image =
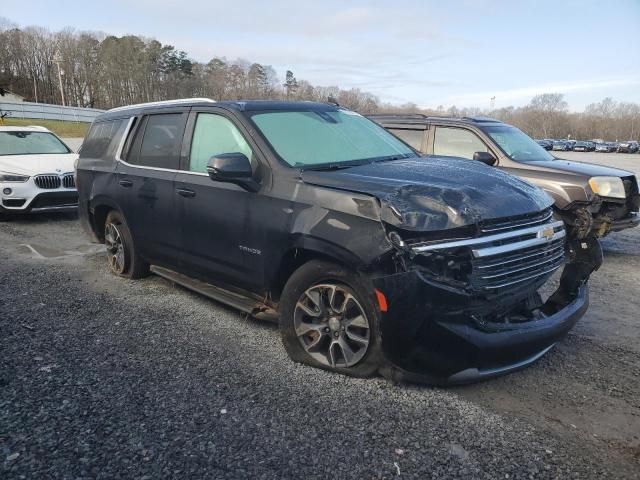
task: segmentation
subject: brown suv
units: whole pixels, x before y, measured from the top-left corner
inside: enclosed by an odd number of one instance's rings
[[[577,239],[584,239],[590,236],[601,237],[611,232],[637,226],[640,222],[639,208],[640,198],[637,178],[630,172],[598,165],[562,160],[555,157],[517,128],[491,118],[481,117],[447,118],[426,116],[417,114],[401,114],[397,115],[372,115],[370,118],[423,154],[460,157],[468,159],[478,160],[506,171],[542,188],[554,199],[554,209],[557,216],[563,219],[573,237]]]

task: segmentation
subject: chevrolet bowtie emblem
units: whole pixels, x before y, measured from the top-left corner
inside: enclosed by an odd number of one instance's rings
[[[546,228],[540,232],[540,236],[546,238],[547,240],[551,240],[552,239],[554,235],[554,231],[553,227],[548,227]]]

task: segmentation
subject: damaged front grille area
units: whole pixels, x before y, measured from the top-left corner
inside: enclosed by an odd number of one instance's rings
[[[483,233],[494,233],[518,229],[519,228],[543,224],[549,222],[553,215],[553,210],[551,206],[550,208],[544,210],[533,214],[524,215],[506,220],[502,219],[485,221],[480,223],[480,231]]]
[[[510,255],[499,255],[495,257],[486,257],[472,260],[472,269],[473,273],[471,277],[472,286],[476,289],[498,289],[533,279],[554,271],[564,263],[564,242],[563,237],[540,246],[536,246],[528,249],[520,250]]]
[[[408,245],[414,255],[414,260],[419,267],[442,279],[454,282],[460,287],[479,293],[493,294],[512,286],[525,284],[526,281],[535,282],[557,270],[564,264],[566,232],[562,221],[550,221],[552,216],[545,214],[538,218],[547,218],[545,223],[522,227],[522,220],[517,221],[517,228],[509,228],[507,223],[500,224],[502,230],[497,233],[486,234],[476,237],[445,242],[413,243]]]

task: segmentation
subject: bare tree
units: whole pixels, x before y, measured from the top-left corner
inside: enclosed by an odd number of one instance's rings
[[[273,67],[243,59],[229,60],[223,57],[215,57],[205,64],[192,61],[187,53],[153,39],[132,35],[119,37],[99,32],[78,32],[68,29],[55,33],[36,27],[21,28],[0,16],[0,88],[20,94],[29,100],[50,103],[62,103],[54,56],[59,57],[62,76],[62,93],[70,105],[106,108],[134,103],[183,97],[206,96],[219,100],[248,98],[306,100],[326,102],[331,98],[343,106],[363,113],[384,112],[418,113],[453,116],[489,115],[515,125],[534,137],[559,138],[569,135],[575,138],[638,139],[640,135],[640,104],[617,101],[610,98],[588,105],[583,112],[570,113],[563,93],[547,93],[536,96],[524,107],[507,107],[491,110],[440,105],[437,109],[425,109],[411,102],[400,105],[383,104],[375,95],[357,88],[342,89],[337,86],[316,86],[303,79],[297,79],[291,70],[286,70],[283,83]]]

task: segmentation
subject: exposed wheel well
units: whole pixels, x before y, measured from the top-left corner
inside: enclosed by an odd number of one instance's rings
[[[294,248],[285,254],[274,276],[270,291],[272,299],[277,302],[287,281],[296,270],[304,264],[312,260],[323,260],[337,264],[347,268],[352,268],[344,262],[326,254],[312,250],[307,250],[298,248]]]
[[[96,236],[100,241],[100,242],[104,242],[104,229],[107,217],[109,213],[113,208],[107,205],[100,205],[94,209],[92,217],[93,217],[92,221],[94,232]]]

